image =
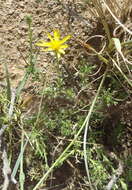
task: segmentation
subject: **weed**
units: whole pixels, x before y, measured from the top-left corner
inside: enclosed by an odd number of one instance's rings
[[[122,115],[130,109],[123,111],[123,104],[130,100],[132,83],[131,82],[131,71],[130,52],[131,42],[130,37],[131,33],[130,29],[123,25],[117,17],[117,13],[111,1],[103,1],[103,5],[100,1],[93,0],[85,2],[98,21],[103,27],[101,34],[91,36],[89,40],[84,42],[80,37],[68,35],[61,39],[59,30],[54,30],[52,35],[48,33],[49,42],[41,41],[34,43],[33,28],[32,29],[33,21],[31,16],[26,16],[26,22],[28,26],[28,33],[29,53],[25,69],[22,80],[15,89],[12,87],[10,75],[10,71],[7,64],[4,64],[5,68],[5,72],[6,84],[0,92],[0,140],[1,154],[8,153],[9,163],[7,156],[2,156],[3,162],[3,177],[7,184],[11,181],[15,186],[17,178],[19,185],[19,189],[24,190],[28,181],[30,181],[29,188],[35,190],[49,186],[58,185],[57,181],[61,176],[63,179],[63,172],[59,173],[67,164],[71,172],[71,176],[67,175],[63,185],[68,188],[66,184],[72,177],[71,187],[75,186],[75,189],[82,189],[84,184],[90,190],[104,189],[108,190],[115,189],[113,190],[121,189],[126,190],[130,187],[131,175],[130,170],[125,171],[124,166],[130,167],[130,157],[121,159],[123,151],[123,146],[120,139],[125,139],[124,131],[128,128],[127,122],[122,123]],[[41,47],[44,54],[48,56],[44,51],[49,51],[53,53],[51,57],[52,61],[48,62],[44,72],[39,67],[37,63],[40,51],[36,46]],[[74,45],[79,45],[79,50],[78,54],[68,55],[64,50],[69,46],[65,42],[70,39],[69,54],[71,50],[77,47]],[[123,30],[123,35],[118,37],[112,37],[116,30],[116,21]],[[89,42],[99,37],[105,41],[99,40],[99,47],[93,45]],[[30,94],[30,98],[20,103],[24,93]],[[33,85],[34,92],[25,89],[27,85]],[[69,63],[70,57],[77,57],[73,63]],[[129,37],[125,41],[126,32]],[[10,173],[5,169],[7,165]],[[57,1],[62,7],[63,3]],[[28,106],[30,100],[33,102]],[[109,22],[110,17],[113,23]],[[42,3],[40,0],[36,3]],[[6,185],[4,181],[3,188]],[[38,88],[34,85],[38,84]],[[76,12],[73,11],[75,16]],[[116,0],[114,5],[116,6]]]

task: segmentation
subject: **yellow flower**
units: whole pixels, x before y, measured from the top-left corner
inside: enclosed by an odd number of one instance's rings
[[[49,42],[46,42],[42,40],[40,42],[36,43],[37,46],[44,47],[48,47],[44,49],[43,47],[43,51],[52,51],[56,54],[59,59],[61,55],[61,54],[65,54],[64,48],[65,49],[69,46],[66,44],[64,44],[67,40],[71,38],[71,36],[70,35],[66,36],[62,39],[60,39],[60,32],[57,30],[56,29],[53,33],[53,37],[48,33],[47,35],[50,40]]]

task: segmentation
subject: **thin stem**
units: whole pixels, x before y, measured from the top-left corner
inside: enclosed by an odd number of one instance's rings
[[[86,171],[88,179],[90,185],[90,189],[93,190],[92,184],[90,178],[89,170],[88,167],[87,152],[86,143],[87,145],[87,136],[89,124],[90,118],[94,108],[96,102],[102,87],[104,81],[107,73],[107,68],[106,70],[101,81],[98,89],[94,99],[91,106],[87,117],[87,121],[85,125],[84,138],[83,146],[84,154],[84,159]]]
[[[11,99],[11,87],[10,78],[8,70],[8,67],[6,63],[4,64],[5,68],[6,79],[7,87],[7,98],[9,102]]]
[[[125,80],[126,78],[126,80],[131,87],[132,87],[132,83],[123,72],[116,62],[115,60],[110,57],[114,64],[118,70],[122,75],[124,78]]]
[[[34,65],[33,58],[34,58],[33,53],[33,47],[32,46],[33,38],[32,23],[32,17],[31,16],[27,16],[28,31],[29,43],[29,53],[30,51],[29,59],[29,63],[31,67],[31,71],[32,73],[34,69]]]
[[[20,168],[19,180],[20,182],[20,190],[24,190],[24,185],[25,177],[23,169],[23,154],[21,154]],[[23,152],[24,144],[24,135],[23,128],[22,126],[22,131],[21,144],[21,152]]]

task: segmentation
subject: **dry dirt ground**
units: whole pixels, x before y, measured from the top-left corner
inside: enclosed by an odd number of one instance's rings
[[[33,20],[33,26],[32,26],[34,37],[34,43],[40,39],[46,39],[46,33],[52,31],[56,28],[60,30],[63,36],[67,34],[72,34],[80,36],[86,36],[84,33],[89,31],[91,26],[92,26],[89,21],[91,16],[88,17],[87,10],[85,13],[85,4],[78,1],[77,0],[75,4],[71,1],[61,1],[64,3],[60,4],[57,0],[21,0],[1,0],[0,3],[0,42],[1,46],[0,53],[0,80],[4,80],[4,75],[3,64],[7,62],[13,84],[15,86],[17,85],[18,81],[20,81],[23,74],[23,70],[25,65],[25,60],[27,60],[29,54],[28,33],[28,26],[25,20],[26,15],[31,15]],[[41,54],[38,59],[39,66],[44,65],[48,62],[46,55]],[[83,17],[80,15],[83,9]]]

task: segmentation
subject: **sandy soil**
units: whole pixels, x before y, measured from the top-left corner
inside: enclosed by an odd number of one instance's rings
[[[26,15],[32,15],[33,23],[32,27],[34,36],[34,43],[40,39],[46,39],[46,33],[52,31],[56,28],[60,30],[63,36],[70,33],[83,37],[84,35],[86,38],[86,31],[88,34],[88,31],[92,25],[91,25],[89,20],[87,19],[89,14],[85,9],[86,7],[81,2],[77,1],[63,1],[61,5],[57,0],[29,0],[5,0],[1,0],[0,5],[0,42],[1,46],[0,53],[0,80],[2,81],[5,77],[3,66],[7,62],[10,74],[12,80],[13,86],[16,86],[21,79],[22,78],[25,65],[26,65],[25,60],[28,61],[29,50],[28,37],[28,26],[25,20]],[[38,60],[38,64],[43,66],[50,60],[46,54],[40,53]],[[83,10],[83,16],[81,14]]]

